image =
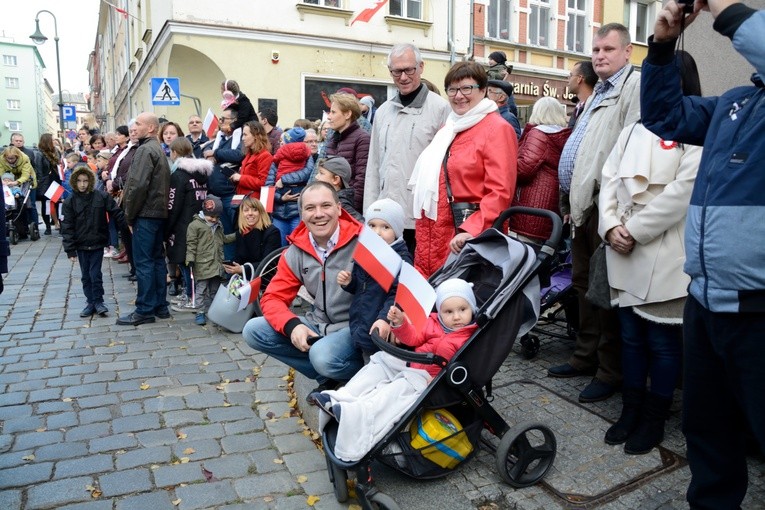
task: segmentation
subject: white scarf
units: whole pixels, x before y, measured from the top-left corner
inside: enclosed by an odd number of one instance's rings
[[[125,158],[127,154],[135,144],[131,141],[129,141],[124,150],[120,154],[116,160],[112,168],[110,175],[111,180],[115,180],[119,166],[124,158]]]
[[[440,174],[445,153],[457,134],[476,125],[487,115],[498,110],[497,104],[488,99],[484,98],[474,107],[463,115],[458,115],[453,112],[449,114],[443,127],[437,132],[432,141],[419,156],[408,184],[413,194],[413,212],[414,218],[420,219],[422,210],[429,219],[436,220],[438,207]]]
[[[231,145],[231,150],[236,150],[239,146],[241,141],[242,133],[242,128],[238,128],[234,130],[231,136],[232,140]],[[224,135],[222,131],[218,131],[213,147],[213,151],[217,150],[223,139]]]

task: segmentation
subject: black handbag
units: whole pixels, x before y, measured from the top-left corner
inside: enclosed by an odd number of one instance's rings
[[[606,256],[606,242],[602,242],[591,256],[589,263],[588,286],[585,297],[590,303],[602,309],[609,310],[613,308],[611,301],[611,291],[608,279]]]
[[[450,152],[451,144],[450,144],[445,153],[442,165],[443,167],[447,197],[447,201],[450,207],[452,213],[455,230],[457,233],[460,226],[474,213],[480,210],[480,203],[462,202],[455,202],[454,199],[451,188],[447,168],[447,163]]]

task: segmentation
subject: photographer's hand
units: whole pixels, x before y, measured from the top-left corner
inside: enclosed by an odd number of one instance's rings
[[[658,43],[672,41],[678,38],[681,32],[690,25],[699,14],[700,10],[697,10],[692,14],[686,16],[683,10],[682,4],[678,4],[674,0],[670,0],[662,9],[657,16],[654,29],[653,40]],[[694,5],[694,9],[700,9],[698,5]],[[685,19],[684,24],[682,21],[685,15]]]

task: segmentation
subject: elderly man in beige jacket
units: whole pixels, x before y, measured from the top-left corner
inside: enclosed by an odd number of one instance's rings
[[[597,205],[602,169],[624,126],[639,120],[639,94],[640,76],[629,62],[632,49],[628,28],[614,22],[600,27],[593,41],[592,64],[600,80],[588,100],[574,130],[562,152],[559,167],[559,175],[561,186],[561,211],[571,221],[572,229],[573,284],[579,299],[579,326],[575,349],[567,363],[549,368],[548,375],[554,377],[571,377],[594,374],[595,376],[579,396],[580,402],[597,402],[611,397],[621,382],[620,351],[620,330],[616,311],[598,309],[584,298],[588,285],[590,258],[599,245]]]

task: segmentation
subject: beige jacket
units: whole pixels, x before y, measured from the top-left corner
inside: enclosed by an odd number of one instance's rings
[[[606,96],[592,113],[589,119],[585,134],[576,157],[569,196],[571,219],[576,226],[583,225],[593,205],[597,203],[603,165],[611,152],[623,127],[640,119],[640,73],[635,70],[630,63],[614,87]],[[588,98],[585,109],[589,108],[595,94]]]
[[[630,254],[621,254],[607,247],[606,252],[609,283],[620,307],[662,302],[685,297],[690,279],[682,270],[685,261],[684,238],[685,218],[702,152],[701,147],[687,145],[681,146],[671,141],[663,141],[640,124],[631,124],[624,128],[604,167],[598,205],[599,213],[599,234],[604,240],[609,229],[623,224],[635,240],[635,247]]]

